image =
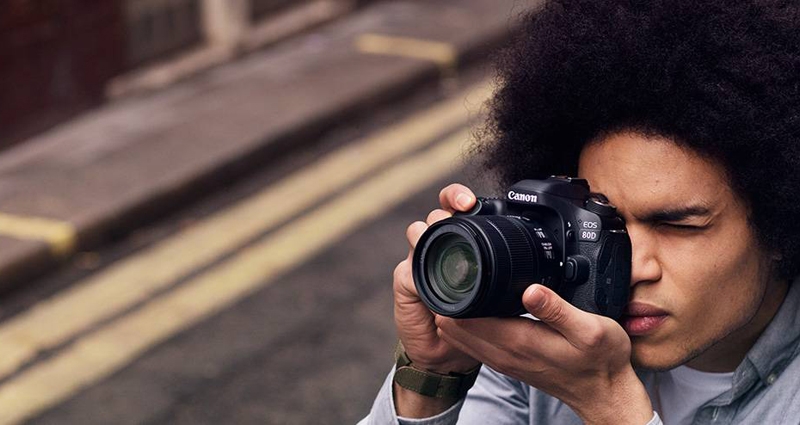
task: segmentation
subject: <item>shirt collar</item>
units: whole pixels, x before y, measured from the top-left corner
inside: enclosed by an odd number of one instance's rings
[[[758,379],[765,385],[771,385],[789,364],[798,354],[800,338],[800,285],[800,276],[790,286],[783,302],[776,314],[767,327],[747,354],[745,359],[737,369],[734,375],[732,392],[726,398],[730,400],[737,398],[748,390]]]
[[[800,289],[800,278],[797,278],[790,286],[787,294],[781,306],[773,319],[747,354],[746,358],[755,368],[760,378],[769,384],[770,375],[781,372],[797,354],[798,343],[800,339]]]

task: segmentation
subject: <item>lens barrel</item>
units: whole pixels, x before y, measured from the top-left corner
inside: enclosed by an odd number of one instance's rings
[[[435,223],[421,236],[414,253],[413,274],[419,295],[429,308],[440,315],[463,318],[469,317],[510,316],[526,313],[521,301],[522,293],[531,284],[552,282],[558,268],[557,261],[552,254],[555,248],[539,224],[532,220],[518,217],[490,215],[452,217]]]

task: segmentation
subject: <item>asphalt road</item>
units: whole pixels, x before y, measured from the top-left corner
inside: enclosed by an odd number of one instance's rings
[[[102,250],[82,255],[58,273],[1,302],[0,340],[12,341],[0,367],[0,423],[69,424],[222,424],[353,424],[366,414],[381,383],[391,366],[395,337],[391,308],[391,278],[394,267],[406,254],[405,227],[437,205],[438,190],[448,181],[468,182],[459,155],[469,143],[469,131],[487,91],[475,92],[475,75],[456,84],[469,90],[424,95],[333,136],[310,150],[272,166]]]

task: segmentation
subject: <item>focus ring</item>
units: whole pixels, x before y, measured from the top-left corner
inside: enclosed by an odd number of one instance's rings
[[[536,281],[538,264],[531,238],[523,228],[521,223],[515,223],[520,219],[514,219],[503,216],[484,216],[482,220],[475,220],[471,222],[481,229],[488,239],[494,253],[497,267],[493,272],[497,288],[505,288],[501,292],[504,296],[497,301],[505,305],[519,304],[522,291],[529,285]]]

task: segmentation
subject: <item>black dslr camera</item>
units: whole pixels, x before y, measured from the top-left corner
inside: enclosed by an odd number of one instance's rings
[[[584,310],[616,319],[622,314],[628,300],[631,269],[631,243],[622,219],[603,194],[591,193],[586,180],[566,177],[551,177],[545,180],[523,180],[513,185],[507,193],[507,200],[479,198],[473,210],[435,223],[420,237],[413,256],[413,276],[420,297],[432,311],[441,315],[457,318],[518,315],[526,313],[521,301],[523,291],[532,283],[541,283],[554,290],[567,301]]]

